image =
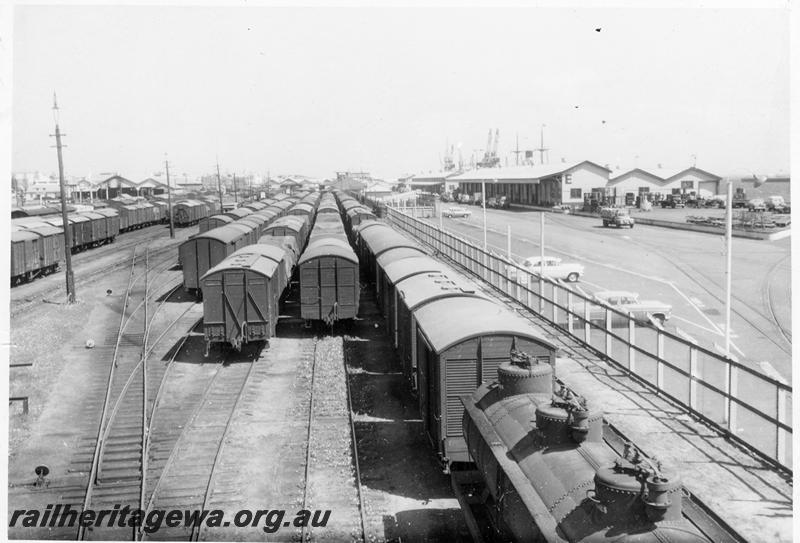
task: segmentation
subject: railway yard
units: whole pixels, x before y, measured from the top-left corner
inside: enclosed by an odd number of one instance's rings
[[[8,530],[12,539],[332,541],[597,541],[614,539],[616,530],[655,541],[790,541],[792,537],[792,471],[779,469],[730,440],[502,292],[476,278],[447,257],[396,229],[350,196],[336,192],[251,203],[229,213],[209,214],[170,235],[163,223],[140,229],[101,247],[74,255],[79,302],[65,305],[61,273],[39,278],[11,289],[11,396],[27,400],[10,408],[9,513],[68,503],[73,510],[140,509],[144,518],[159,510],[223,511],[225,523],[187,525],[31,526],[19,522]],[[623,243],[639,255],[601,263],[578,285],[594,287],[624,273],[627,287],[666,297],[682,316],[681,333],[719,341],[717,278],[712,271],[684,291],[678,278],[646,279],[651,266],[640,257],[656,258],[659,271],[671,259],[683,274],[708,268],[701,259],[708,250],[678,236],[656,248],[640,237],[642,230],[574,235],[584,218],[556,217],[546,239],[560,256],[590,252],[587,246],[605,243],[609,254],[624,255]],[[788,256],[764,256],[757,245],[741,244],[744,266],[768,268],[754,294],[743,288],[735,308],[743,322],[734,340],[743,363],[790,380],[791,325],[773,300],[787,295]],[[503,220],[515,229],[513,255],[537,255],[528,217],[521,213],[492,212],[489,243],[504,252]],[[445,224],[465,237],[481,237],[475,217]],[[744,315],[744,306],[756,298],[763,305],[752,315]],[[522,438],[509,441],[510,421],[520,426]],[[545,374],[538,393],[527,380]],[[637,498],[622,506],[614,491]],[[311,522],[297,522],[298,511],[310,511]],[[510,417],[495,414],[505,400]],[[584,413],[595,426],[575,422]],[[532,416],[515,412],[523,402]],[[743,351],[759,351],[763,361]]]

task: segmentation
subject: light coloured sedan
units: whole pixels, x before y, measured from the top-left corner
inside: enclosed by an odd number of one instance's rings
[[[473,213],[471,211],[465,208],[461,207],[449,207],[444,209],[442,213],[444,217],[451,218],[456,218],[460,217],[467,218]]]
[[[670,318],[672,306],[655,300],[640,300],[637,293],[626,291],[602,291],[593,294],[594,300],[600,304],[608,306],[624,313],[630,313],[636,321],[647,323],[652,322],[660,326]],[[593,320],[605,318],[605,312],[601,307],[591,308],[590,318]]]
[[[576,263],[564,262],[561,258],[549,256],[545,256],[543,262],[541,256],[532,256],[527,258],[522,262],[521,267],[531,274],[539,274],[551,279],[559,279],[570,282],[577,282],[584,272],[584,266]],[[512,280],[516,278],[517,269],[514,267],[509,267],[509,275]],[[522,274],[519,280],[523,283],[527,281],[527,274]]]

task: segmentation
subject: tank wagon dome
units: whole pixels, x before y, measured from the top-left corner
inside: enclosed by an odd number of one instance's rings
[[[383,268],[389,282],[395,284],[411,276],[427,272],[444,272],[450,268],[446,265],[426,255],[419,255],[388,263]]]
[[[434,301],[422,306],[414,312],[416,319],[427,338],[433,351],[438,354],[461,342],[490,333],[494,335],[507,335],[526,338],[555,352],[557,346],[537,334],[529,323],[495,302],[486,298],[474,297],[452,297]],[[442,319],[443,314],[457,317],[452,319]]]
[[[459,296],[473,299],[486,298],[483,294],[478,291],[475,284],[455,274],[450,269],[443,272],[433,272],[417,274],[398,282],[395,287],[399,296],[412,312],[423,304],[442,298]]]
[[[357,265],[359,261],[349,244],[344,240],[333,238],[323,238],[316,242],[311,242],[301,256],[299,262],[300,265],[315,258],[326,257],[339,257],[354,263]]]

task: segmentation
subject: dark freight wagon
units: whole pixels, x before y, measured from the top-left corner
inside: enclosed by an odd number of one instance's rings
[[[209,208],[205,202],[194,200],[184,200],[173,205],[173,222],[175,226],[190,226],[196,224],[202,219],[208,216]]]
[[[288,283],[286,261],[291,258],[283,248],[272,245],[254,244],[239,250],[208,271],[201,279],[203,296],[205,337],[207,353],[211,343],[228,343],[238,350],[244,342],[265,341],[274,336],[279,313],[279,300]]]
[[[301,303],[301,318],[308,320],[321,320],[331,324],[338,320],[355,318],[358,312],[360,289],[358,259],[346,239],[322,237],[311,241],[299,260],[300,293]]]
[[[397,300],[399,295],[395,285],[404,280],[417,275],[443,273],[449,269],[446,265],[428,256],[416,256],[389,263],[384,268],[382,291],[388,295],[388,304],[384,307],[383,315],[389,324],[388,329],[394,347],[398,349],[397,308]]]
[[[384,252],[376,260],[376,301],[379,309],[386,315],[386,310],[388,306],[391,292],[387,287],[387,281],[385,273],[385,269],[389,264],[403,260],[426,256],[425,252],[421,248],[399,247]]]
[[[196,290],[200,288],[200,279],[207,271],[221,262],[237,250],[251,243],[252,228],[250,227],[233,223],[213,230],[198,234],[180,245],[179,250],[179,262],[183,269],[184,289],[189,290]]]
[[[40,256],[40,250],[39,237],[36,233],[26,230],[11,231],[11,280],[13,285],[21,282],[30,280],[41,272],[42,266]]]
[[[199,234],[225,225],[234,222],[233,218],[229,216],[220,214],[218,214],[199,220]]]
[[[119,214],[116,210],[108,208],[98,208],[93,211],[93,213],[105,217],[106,222],[107,242],[112,242],[120,232],[120,227]]]
[[[302,241],[308,238],[309,222],[308,217],[304,216],[296,216],[288,215],[276,219],[263,229],[263,235],[278,236],[291,236],[295,238],[298,243],[298,246],[302,248]]]
[[[554,344],[535,334],[529,323],[498,303],[485,299],[470,297],[451,297],[430,302],[414,311],[415,325],[412,329],[412,367],[416,367],[418,393],[423,426],[433,442],[444,465],[454,462],[466,462],[470,460],[462,430],[463,407],[459,397],[472,392],[483,382],[495,380],[499,364],[510,360],[511,348],[525,352],[534,359],[554,365],[557,348]]]

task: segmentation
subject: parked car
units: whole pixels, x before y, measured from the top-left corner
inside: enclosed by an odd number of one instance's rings
[[[686,206],[685,202],[680,196],[674,195],[668,195],[665,199],[661,200],[660,204],[662,208],[682,208]]]
[[[756,199],[752,199],[748,201],[747,206],[747,210],[755,212],[766,212],[767,208],[766,202],[762,199],[758,198]]]
[[[653,300],[640,300],[637,293],[626,291],[602,291],[594,294],[592,299],[600,305],[590,308],[590,320],[600,320],[605,318],[605,312],[600,306],[607,306],[625,313],[631,313],[634,319],[639,322],[646,323],[652,322],[661,325],[670,318],[672,306]]]
[[[519,279],[519,283],[526,284],[528,275],[534,273],[536,274],[541,273],[545,277],[552,279],[560,279],[571,282],[577,282],[584,273],[584,266],[577,263],[563,262],[561,258],[549,256],[544,256],[544,266],[541,266],[542,258],[537,255],[525,259],[520,266],[529,272],[521,275]],[[515,280],[517,276],[517,267],[510,266],[508,269],[509,278]]]
[[[564,204],[557,204],[555,205],[554,205],[552,210],[554,213],[558,213],[569,214],[571,211],[571,206]]]
[[[507,209],[509,206],[507,197],[503,196],[498,197],[491,197],[487,199],[486,206],[490,208]]]
[[[472,215],[472,211],[462,207],[449,207],[444,209],[442,213],[444,217],[451,218],[456,218],[460,217],[467,218]]]
[[[619,227],[627,226],[633,229],[635,221],[629,214],[627,209],[623,208],[602,208],[600,212],[604,227],[612,225]]]

